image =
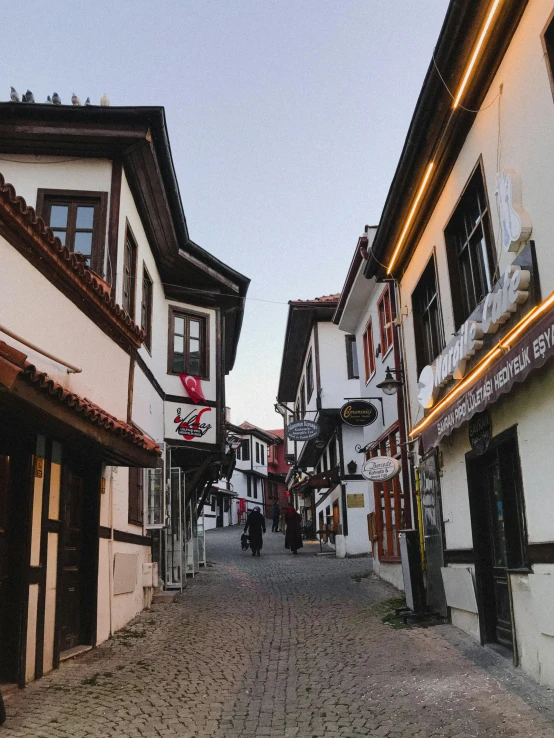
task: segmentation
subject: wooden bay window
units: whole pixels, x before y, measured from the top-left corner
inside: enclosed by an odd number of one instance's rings
[[[188,374],[209,380],[209,350],[208,346],[209,324],[209,316],[202,314],[182,311],[177,308],[170,308],[169,333],[168,374]]]

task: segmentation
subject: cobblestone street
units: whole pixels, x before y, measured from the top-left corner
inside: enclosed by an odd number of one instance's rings
[[[554,737],[554,698],[495,653],[476,645],[450,626],[394,630],[381,622],[387,601],[399,594],[370,575],[369,559],[338,560],[329,556],[315,556],[320,547],[309,544],[295,557],[284,551],[282,534],[267,533],[261,559],[240,551],[238,528],[208,533],[208,559],[212,564],[193,581],[176,603],[154,606],[106,644],[54,672],[8,699],[8,721],[0,730],[2,738],[50,738],[90,736],[165,736],[231,738],[271,737],[330,738],[337,736],[381,736],[417,738],[421,736],[476,737]]]

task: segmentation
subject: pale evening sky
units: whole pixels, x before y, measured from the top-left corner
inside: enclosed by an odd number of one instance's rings
[[[68,103],[73,92],[96,103],[106,91],[114,105],[165,105],[172,151],[191,237],[201,246],[252,279],[236,365],[227,382],[227,404],[231,406],[233,423],[246,420],[267,428],[279,427],[281,419],[273,410],[278,383],[288,300],[340,292],[357,239],[366,224],[377,224],[447,6],[448,0],[158,0],[154,3],[143,0],[52,0],[28,0],[3,6],[3,39],[4,99],[9,99],[10,84],[23,93],[28,86],[40,102],[55,91]]]

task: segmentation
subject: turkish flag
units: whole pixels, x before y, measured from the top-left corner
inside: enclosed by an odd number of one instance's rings
[[[200,378],[192,375],[180,374],[180,378],[185,389],[190,398],[196,403],[205,402],[205,398],[202,390]]]

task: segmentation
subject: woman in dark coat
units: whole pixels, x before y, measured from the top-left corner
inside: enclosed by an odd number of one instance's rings
[[[252,556],[260,556],[260,552],[263,545],[263,535],[266,532],[265,519],[261,513],[259,507],[255,507],[254,510],[249,513],[244,530],[245,534],[249,531],[250,546],[252,550]]]
[[[285,523],[286,527],[285,536],[285,548],[292,550],[292,554],[297,554],[297,550],[303,547],[302,538],[301,521],[302,519],[300,514],[290,505],[287,509],[285,515]]]

